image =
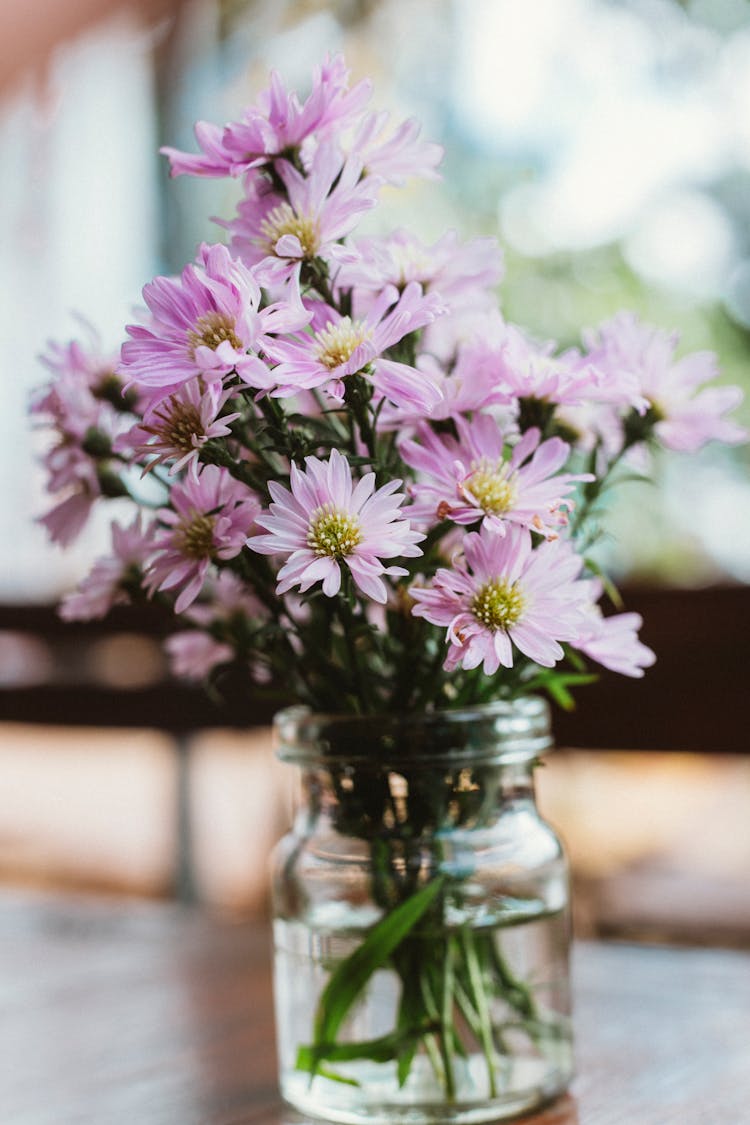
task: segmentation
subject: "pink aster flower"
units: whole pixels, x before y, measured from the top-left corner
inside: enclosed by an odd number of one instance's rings
[[[60,616],[67,621],[96,619],[104,617],[114,605],[128,603],[131,599],[127,588],[140,585],[145,564],[153,551],[153,524],[143,529],[140,512],[129,526],[123,527],[116,522],[112,524],[112,554],[96,561],[91,571],[80,584],[77,590],[64,598],[60,608]]]
[[[378,393],[393,402],[429,412],[439,400],[440,392],[429,376],[406,364],[383,358],[383,352],[442,313],[442,305],[435,295],[424,295],[419,284],[411,283],[400,294],[394,286],[385,286],[363,319],[353,319],[332,309],[325,309],[326,326],[311,334],[290,339],[272,339],[266,346],[267,354],[279,364],[270,372],[266,385],[274,396],[290,396],[302,389],[324,388],[333,399],[343,401],[345,391],[345,378],[359,372],[369,379]]]
[[[411,118],[404,121],[393,131],[389,131],[391,115],[386,111],[368,113],[361,122],[351,145],[351,151],[361,159],[367,174],[377,176],[389,183],[400,186],[411,176],[429,179],[438,179],[437,167],[443,158],[443,150],[440,145],[419,140],[420,124],[416,119]]]
[[[652,650],[638,639],[638,631],[642,625],[642,617],[636,613],[621,613],[604,618],[597,606],[592,606],[581,632],[575,642],[575,647],[584,654],[603,666],[620,674],[635,678],[642,678],[645,668],[654,665],[656,658]]]
[[[223,409],[234,393],[230,390],[223,390],[215,383],[203,384],[201,379],[193,378],[166,399],[160,398],[146,409],[142,423],[135,426],[114,443],[115,451],[150,458],[144,470],[144,474],[159,465],[171,461],[170,476],[187,467],[197,472],[201,448],[211,439],[225,436],[230,433],[230,424],[240,416],[239,412],[222,414]]]
[[[596,363],[590,355],[584,356],[575,349],[570,349],[558,355],[554,355],[555,342],[540,344],[531,341],[512,325],[508,325],[502,351],[502,368],[499,381],[501,387],[512,397],[523,399],[535,399],[554,404],[578,405],[588,400],[644,409],[645,405],[634,376],[624,368],[616,372]]]
[[[261,309],[261,289],[252,272],[243,264],[232,257],[225,246],[217,244],[201,246],[197,265],[187,265],[180,278],[159,277],[144,287],[143,297],[153,317],[149,324],[127,326],[131,340],[123,345],[120,372],[133,384],[170,391],[198,375],[217,382],[234,370],[252,386],[268,377],[265,365],[254,352],[263,347],[268,332],[297,330],[310,320],[295,288],[290,288],[285,300]]]
[[[98,487],[90,488],[84,486],[73,492],[57,504],[37,521],[44,526],[52,542],[64,547],[70,546],[80,534],[87,523],[93,507],[100,494]]]
[[[191,621],[205,627],[216,621],[226,622],[237,617],[253,620],[267,620],[269,611],[238,577],[229,570],[221,570],[204,591],[200,602],[194,603],[185,615]]]
[[[64,345],[52,343],[41,360],[53,373],[53,380],[34,394],[30,412],[54,433],[53,443],[43,456],[43,463],[47,473],[46,490],[58,498],[58,503],[40,520],[54,542],[67,547],[81,533],[96,501],[102,495],[101,474],[107,473],[112,444],[122,432],[130,426],[132,418],[112,404],[120,401],[121,385],[112,370],[111,358],[103,355],[95,338],[90,347],[74,341]]]
[[[369,598],[384,604],[388,595],[383,576],[403,576],[409,572],[398,566],[383,566],[381,558],[418,557],[422,552],[417,545],[423,538],[399,512],[405,496],[397,491],[402,482],[397,479],[375,490],[375,473],[368,473],[354,485],[348,460],[334,449],[328,461],[308,456],[304,472],[291,465],[291,492],[274,482],[268,482],[273,501],[268,512],[256,520],[269,533],[249,539],[248,546],[262,554],[287,556],[287,560],[279,572],[277,590],[279,596],[297,585],[303,593],[320,580],[325,596],[335,596],[341,589],[343,563],[347,566],[357,586]]]
[[[516,415],[516,403],[499,385],[499,373],[502,366],[500,345],[495,338],[499,331],[498,321],[490,314],[485,314],[484,321],[487,335],[470,335],[467,340],[453,341],[444,358],[438,358],[433,353],[433,332],[454,319],[451,315],[437,320],[425,330],[423,342],[426,349],[416,360],[416,367],[437,386],[441,397],[430,411],[430,422],[450,419],[455,420],[462,416],[491,407],[495,413],[505,413],[509,427]],[[419,425],[424,419],[424,412],[406,402],[397,407],[386,402],[379,419],[379,429],[390,430]]]
[[[412,613],[446,629],[450,646],[444,667],[450,671],[460,666],[468,670],[482,665],[486,675],[494,675],[500,666],[513,667],[513,647],[541,666],[552,667],[564,654],[559,642],[573,640],[578,634],[581,618],[580,597],[575,583],[583,562],[563,541],[545,542],[533,550],[530,531],[514,524],[503,537],[485,529],[467,534],[464,539],[464,560],[456,562],[452,569],[438,569],[430,587],[411,586],[410,592],[415,603]]]
[[[170,507],[158,510],[157,518],[164,527],[154,538],[155,555],[147,575],[149,592],[181,588],[174,610],[179,614],[188,608],[201,591],[208,576],[211,563],[217,560],[228,560],[239,554],[261,508],[257,497],[222,468],[208,464],[198,474],[173,485],[170,492]]]
[[[559,528],[567,524],[567,512],[573,505],[567,498],[577,481],[594,479],[589,475],[585,476],[559,472],[569,456],[569,446],[557,437],[540,443],[540,430],[528,429],[506,457],[505,449],[507,436],[490,415],[478,415],[471,421],[460,417],[456,419],[458,437],[437,434],[425,423],[417,429],[418,442],[407,438],[399,447],[405,462],[421,474],[411,490],[416,500],[408,511],[419,524],[431,525],[434,521],[448,518],[459,524],[473,524],[481,519],[484,527],[504,535],[510,524],[518,524],[554,538]]]
[[[81,388],[86,388],[95,399],[104,396],[109,397],[121,390],[121,384],[116,374],[117,356],[104,350],[99,335],[89,322],[79,317],[88,338],[86,343],[76,339],[67,342],[49,341],[47,351],[40,357],[43,364],[52,372],[55,383],[61,379]],[[32,403],[32,412],[51,412],[52,402],[42,391]]]
[[[675,354],[679,336],[640,322],[633,313],[623,312],[583,336],[591,361],[617,378],[624,372],[636,380],[638,388],[655,420],[654,430],[661,443],[672,450],[693,452],[712,439],[732,444],[747,441],[747,431],[723,416],[742,401],[742,390],[734,386],[699,388],[717,377],[718,371],[715,354],[706,351],[693,353],[676,361]]]
[[[342,56],[327,59],[314,73],[311,94],[301,103],[296,93],[287,91],[279,74],[272,71],[270,87],[260,94],[255,105],[246,109],[241,119],[223,127],[201,122],[194,129],[201,153],[193,155],[168,147],[160,149],[170,160],[172,175],[188,174],[213,177],[238,176],[265,164],[288,151],[297,149],[314,134],[320,140],[346,127],[362,111],[371,94],[370,82],[366,80],[349,89],[349,73]]]
[[[237,631],[246,636],[248,624],[253,623],[257,625],[268,619],[268,610],[236,575],[228,570],[221,570],[203,590],[200,601],[194,602],[184,616],[200,628],[182,630],[168,639],[165,646],[170,656],[172,670],[176,675],[199,680],[204,679],[217,665],[234,660],[237,654],[233,640]],[[267,675],[266,667],[254,659],[248,667],[256,682],[266,681]],[[218,627],[223,640],[218,640],[210,631]]]
[[[259,178],[250,181],[245,197],[238,207],[237,217],[225,225],[231,234],[230,250],[249,265],[258,264],[255,274],[261,285],[275,287],[288,280],[300,262],[329,256],[339,241],[352,230],[361,214],[376,205],[380,181],[371,177],[363,178],[361,161],[353,156],[345,161],[333,144],[323,144],[315,151],[308,174],[303,175],[286,160],[277,160],[276,171],[286,188],[286,196],[275,191],[269,183]]]
[[[181,678],[200,681],[206,678],[214,668],[221,664],[230,662],[235,656],[234,648],[229,644],[215,640],[211,635],[200,630],[188,629],[175,633],[165,641],[165,648],[170,659],[170,666],[173,674]]]
[[[343,264],[336,277],[337,287],[369,291],[378,290],[388,283],[402,289],[410,282],[420,282],[425,292],[436,291],[451,312],[468,306],[474,310],[483,303],[486,291],[498,285],[503,275],[503,257],[496,240],[491,238],[478,238],[462,245],[455,231],[449,231],[431,246],[427,246],[409,231],[400,228],[385,239],[362,239],[355,242],[354,252]],[[487,295],[486,302],[489,308],[493,299]]]

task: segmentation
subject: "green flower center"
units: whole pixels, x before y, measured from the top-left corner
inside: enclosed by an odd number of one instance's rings
[[[212,311],[198,318],[193,329],[187,333],[191,356],[194,357],[195,349],[200,346],[206,346],[215,351],[227,339],[235,349],[244,350],[242,343],[236,334],[234,319],[218,311]]]
[[[501,461],[494,463],[484,459],[478,463],[472,463],[472,471],[463,483],[462,489],[469,492],[479,506],[486,512],[498,515],[510,510],[516,502],[518,491],[516,474],[511,472],[508,462]]]
[[[195,514],[191,520],[183,522],[177,530],[177,543],[182,554],[193,559],[201,559],[214,556],[214,516],[202,514]]]
[[[517,623],[523,614],[525,606],[525,599],[517,584],[512,584],[504,579],[495,579],[484,584],[478,591],[472,600],[470,608],[475,618],[492,630],[505,629]]]
[[[307,544],[318,557],[327,556],[338,559],[348,556],[362,540],[362,532],[358,520],[352,515],[337,508],[332,504],[328,503],[313,510],[307,533]]]
[[[370,333],[361,322],[352,320],[349,316],[342,318],[340,322],[336,324],[329,322],[325,328],[315,334],[316,347],[316,357],[327,369],[334,370],[349,360],[354,351],[370,337]]]
[[[298,215],[288,203],[284,202],[269,212],[260,225],[260,232],[270,252],[274,253],[275,245],[283,235],[292,235],[297,237],[302,247],[305,258],[310,259],[315,258],[318,247],[318,236],[317,225],[312,217]]]

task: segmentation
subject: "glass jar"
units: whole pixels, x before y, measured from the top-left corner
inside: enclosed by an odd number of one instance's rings
[[[298,707],[282,712],[275,721],[279,757],[301,767],[301,799],[294,827],[276,848],[274,870],[275,994],[282,1097],[303,1113],[347,1123],[481,1122],[504,1119],[542,1104],[566,1089],[572,1070],[568,957],[569,943],[568,872],[560,841],[536,809],[532,774],[539,755],[550,747],[548,708],[542,699],[528,698],[462,710],[410,716],[320,716]]]

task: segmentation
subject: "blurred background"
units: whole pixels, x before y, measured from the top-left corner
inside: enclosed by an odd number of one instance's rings
[[[200,240],[219,238],[208,216],[231,211],[233,186],[220,181],[169,180],[160,144],[193,150],[193,122],[233,120],[265,84],[270,66],[303,91],[325,51],[344,51],[355,78],[373,76],[376,104],[422,119],[424,135],[446,146],[442,185],[416,184],[388,196],[375,221],[380,226],[411,225],[428,242],[448,228],[499,236],[508,257],[502,307],[535,335],[573,345],[581,330],[625,307],[681,335],[684,348],[717,351],[724,381],[750,387],[750,10],[747,0],[540,0],[529,6],[506,0],[140,0],[29,0],[23,5],[0,3],[0,279],[0,334],[7,357],[0,383],[0,503],[0,879],[7,883],[156,897],[183,896],[237,911],[264,908],[266,855],[288,816],[283,769],[274,764],[263,714],[249,734],[216,730],[222,719],[193,691],[171,684],[150,622],[123,614],[102,627],[62,626],[51,608],[104,546],[104,525],[94,525],[72,551],[52,549],[34,519],[45,507],[37,458],[41,447],[26,418],[29,393],[45,376],[37,358],[47,339],[76,336],[83,313],[114,349],[145,280],[183,267]],[[747,448],[711,446],[688,459],[662,458],[657,489],[631,484],[613,511],[605,559],[632,607],[645,613],[644,637],[660,660],[641,684],[606,678],[556,723],[561,748],[539,774],[542,808],[568,841],[578,885],[578,932],[750,945],[750,765],[744,733],[750,592],[750,456]],[[737,419],[750,425],[750,402]]]

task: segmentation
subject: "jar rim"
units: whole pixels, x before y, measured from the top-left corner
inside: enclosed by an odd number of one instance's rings
[[[367,715],[354,715],[317,713],[302,705],[291,706],[278,713],[274,720],[277,754],[282,760],[304,765],[352,764],[399,770],[405,764],[416,765],[510,764],[532,760],[551,748],[550,715],[547,701],[540,696],[530,695],[513,699],[437,711]]]

